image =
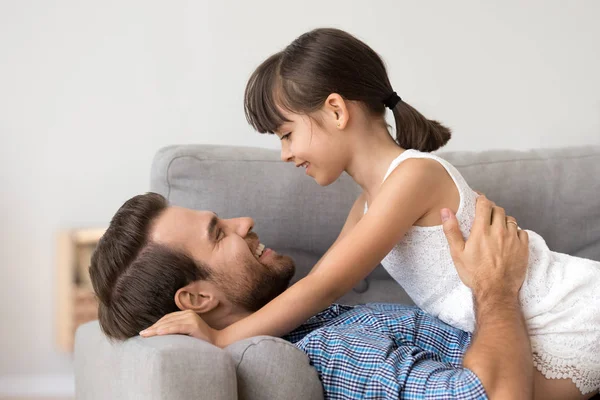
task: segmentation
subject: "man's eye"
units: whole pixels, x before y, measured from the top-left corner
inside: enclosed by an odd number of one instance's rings
[[[293,133],[291,132],[290,132],[286,134],[281,137],[282,142],[283,140],[287,140],[289,139],[291,134]]]

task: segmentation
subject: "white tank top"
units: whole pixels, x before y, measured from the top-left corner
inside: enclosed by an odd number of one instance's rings
[[[600,387],[600,262],[580,258],[550,251],[542,237],[529,229],[529,265],[525,280],[520,292],[520,300],[531,340],[534,365],[548,378],[571,378],[581,391],[590,390]],[[430,314],[453,326],[472,333],[475,327],[474,305],[471,290],[462,283],[455,269],[443,229],[440,225],[428,227],[412,226],[381,263],[391,276],[400,284],[416,305]],[[401,162],[409,158],[428,158],[438,161],[446,170],[454,182],[460,195],[460,203],[456,214],[463,237],[468,239],[475,216],[477,194],[471,189],[456,168],[446,161],[434,155],[413,150],[406,150],[392,162],[385,176],[384,181]],[[369,210],[365,203],[365,213]]]
[[[450,255],[450,249],[441,225],[428,227],[412,226],[401,240],[381,262],[390,275],[401,285],[417,306],[447,323],[463,330],[472,332],[474,327],[474,315],[471,290],[463,284],[457,273]],[[463,237],[468,238],[474,218],[474,213],[477,195],[469,186],[457,170],[448,162],[432,154],[409,149],[393,160],[384,178],[384,182],[402,161],[409,158],[428,158],[436,160],[445,168],[457,187],[460,197],[459,207],[456,214]],[[365,213],[369,209],[365,203]]]

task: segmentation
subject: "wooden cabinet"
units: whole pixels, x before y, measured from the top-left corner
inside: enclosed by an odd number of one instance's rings
[[[69,352],[73,350],[74,336],[77,327],[84,323],[98,318],[97,314],[98,304],[91,283],[88,270],[92,253],[105,230],[103,227],[98,229],[76,229],[59,232],[57,242],[56,307],[56,337],[58,348]]]

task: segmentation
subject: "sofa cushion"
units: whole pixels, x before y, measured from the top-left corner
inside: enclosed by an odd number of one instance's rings
[[[236,365],[239,399],[244,400],[303,400],[307,399],[316,400],[323,399],[323,389],[316,370],[312,367],[306,354],[290,343],[282,339],[268,336],[259,336],[240,341],[228,346],[225,350],[230,353]]]
[[[324,188],[302,174],[292,165],[280,162],[278,151],[256,148],[198,145],[168,147],[159,151],[155,157],[152,168],[151,190],[166,196],[172,204],[194,209],[212,210],[224,218],[251,216],[255,221],[255,228],[263,243],[274,249],[295,248],[322,255],[335,240],[343,225],[348,211],[359,193],[359,187],[345,174],[336,183]]]
[[[171,399],[192,400],[234,400],[238,398],[234,364],[228,353],[206,342],[183,335],[170,335],[145,338],[137,336],[122,342],[111,343],[100,329],[99,323],[96,319],[77,328],[74,351],[75,357],[74,363],[76,396],[78,400],[134,399],[147,400],[166,400]]]
[[[393,280],[380,264],[368,277],[357,284],[352,290],[336,301],[337,303],[354,305],[372,302],[384,302],[406,304],[413,305],[413,302],[397,282]],[[293,258],[296,264],[296,273],[291,282],[293,284],[308,274],[310,270],[320,258],[318,254],[307,252],[293,248],[291,249],[275,249],[278,253],[287,255]]]
[[[439,154],[458,169],[473,189],[480,191],[499,205],[505,208],[508,214],[516,217],[521,228],[533,230],[543,237],[551,250],[584,258],[600,261],[600,146],[549,149],[539,149],[524,151],[447,152]]]
[[[355,199],[360,192],[359,188],[346,173],[333,184],[325,188],[321,187],[292,165],[281,163],[277,150],[243,147],[199,145],[182,145],[163,148],[156,155],[152,166],[151,189],[166,196],[174,204],[196,209],[211,209],[224,217],[249,216],[255,218],[257,231],[266,244],[273,248],[295,248],[322,255],[335,240]],[[558,148],[523,151],[501,150],[474,152],[439,152],[439,155],[455,165],[473,189],[481,191],[517,218],[521,227],[535,231],[543,236],[552,250],[595,260],[600,260],[600,160],[600,146]],[[381,274],[379,267],[375,273]]]

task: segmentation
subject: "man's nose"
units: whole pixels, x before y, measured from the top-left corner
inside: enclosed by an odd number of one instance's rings
[[[240,218],[236,218],[232,220],[234,229],[239,236],[243,237],[247,236],[249,232],[251,232],[254,226],[254,221],[252,218],[248,217],[242,217]]]

